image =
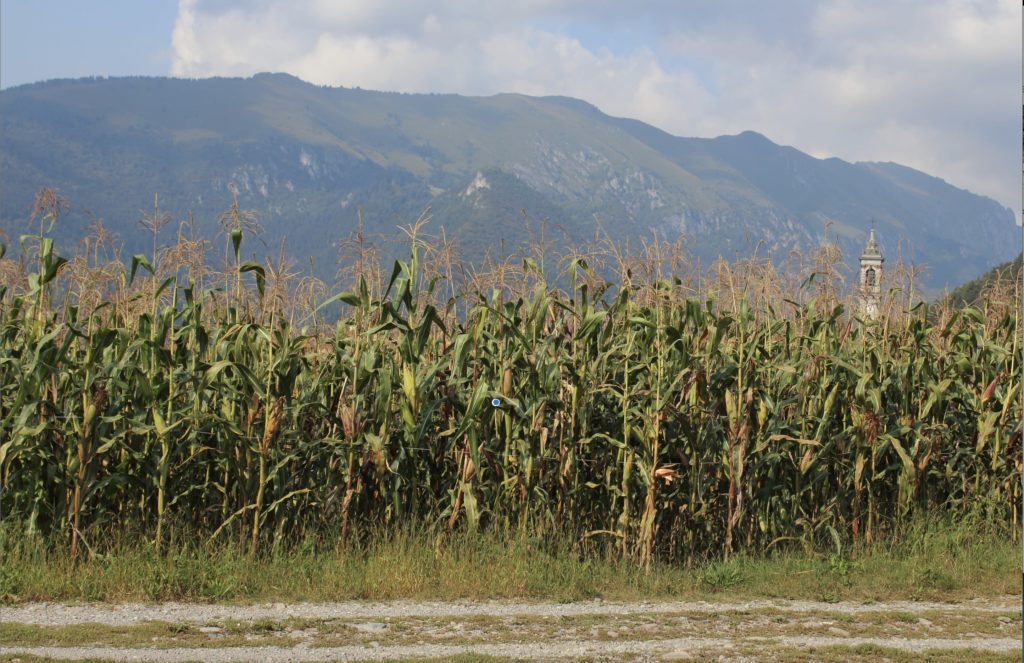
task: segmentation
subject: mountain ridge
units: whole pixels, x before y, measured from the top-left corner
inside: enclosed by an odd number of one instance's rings
[[[179,217],[194,209],[203,234],[214,234],[216,214],[228,206],[230,184],[239,190],[242,205],[261,211],[269,245],[286,234],[293,252],[330,265],[336,257],[334,242],[353,230],[358,207],[374,233],[413,221],[427,205],[435,211],[433,225],[457,230],[472,260],[502,235],[523,239],[522,213],[563,226],[567,242],[586,242],[596,230],[595,214],[612,240],[686,237],[691,251],[707,263],[720,254],[728,258],[760,241],[776,256],[815,248],[829,230],[851,261],[857,257],[872,219],[887,253],[894,256],[898,245],[909,245],[916,260],[929,266],[926,284],[935,288],[956,284],[1020,252],[1020,234],[1010,209],[927,174],[898,164],[813,157],[753,131],[712,138],[679,137],[635,119],[610,117],[588,102],[565,96],[417,94],[316,86],[286,74],[258,74],[250,78],[177,79],[154,77],[68,79],[23,85],[0,90],[0,228],[14,237],[37,189],[55,185],[75,204],[105,217],[132,249],[141,244],[135,224],[156,191],[166,209]],[[478,175],[493,181],[485,204],[455,195],[467,189]],[[61,230],[65,243],[84,228],[84,215]]]

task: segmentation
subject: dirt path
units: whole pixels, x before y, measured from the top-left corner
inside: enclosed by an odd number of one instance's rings
[[[640,614],[697,612],[712,613],[775,610],[803,613],[823,612],[849,614],[884,612],[910,612],[991,613],[1020,612],[1020,598],[1009,596],[996,600],[975,600],[962,603],[945,603],[904,601],[859,603],[780,600],[754,600],[743,602],[678,601],[674,602],[617,602],[600,600],[568,603],[489,601],[422,602],[414,601],[365,602],[229,605],[171,603],[153,604],[128,603],[120,604],[69,604],[33,603],[0,607],[0,622],[45,625],[65,625],[79,623],[96,623],[110,625],[129,625],[145,621],[205,622],[212,620],[241,620],[302,618],[311,619],[351,619],[482,616],[499,617],[512,616],[557,617],[588,615],[618,616]]]
[[[854,603],[791,601],[619,603],[596,601],[562,604],[518,602],[418,602],[228,605],[155,604],[83,605],[34,604],[0,607],[0,663],[28,655],[64,660],[161,661],[338,661],[430,658],[445,659],[461,654],[519,659],[698,660],[708,657],[725,661],[792,660],[875,660],[887,650],[904,652],[902,660],[916,660],[914,655],[947,655],[948,659],[1012,660],[1021,647],[1021,605],[1016,597],[954,604],[914,602]]]

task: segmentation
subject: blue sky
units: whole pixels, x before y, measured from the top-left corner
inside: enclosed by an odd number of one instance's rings
[[[4,0],[0,4],[0,88],[52,78],[97,75],[247,76],[260,71],[284,71],[314,83],[411,92],[563,94],[585,99],[608,113],[644,120],[677,135],[712,136],[752,129],[816,156],[904,163],[996,200],[1021,213],[1020,149],[1021,7],[1005,0],[784,0],[768,3],[725,0],[451,0]]]
[[[170,69],[172,54],[170,37],[178,11],[177,0],[101,0],[95,1],[43,0],[1,0],[0,5],[0,85],[4,88],[46,79],[101,75],[167,75]]]

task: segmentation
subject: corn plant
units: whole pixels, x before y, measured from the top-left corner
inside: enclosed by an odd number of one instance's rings
[[[557,532],[641,563],[878,539],[921,511],[964,514],[983,507],[1015,526],[1020,498],[1020,317],[1018,307],[997,302],[938,316],[925,305],[862,321],[828,288],[828,297],[798,292],[782,299],[778,288],[718,271],[725,290],[699,293],[657,268],[610,285],[583,256],[573,257],[552,286],[538,263],[524,259],[521,285],[455,289],[452,268],[424,270],[419,225],[409,229],[409,259],[396,262],[380,289],[361,278],[305,317],[281,310],[284,267],[243,261],[240,247],[253,225],[235,202],[225,218],[227,256],[223,280],[140,254],[118,273],[102,304],[86,305],[42,225],[39,235],[24,239],[22,263],[34,268],[23,283],[0,286],[0,513],[36,534],[63,537],[71,556],[89,554],[105,531],[119,527],[150,538],[159,550],[175,527],[208,541],[230,539],[256,554],[312,536],[344,540],[374,527],[419,524],[443,531],[512,527],[537,536]],[[305,324],[336,305],[344,308],[334,325]],[[277,294],[267,297],[268,272]]]

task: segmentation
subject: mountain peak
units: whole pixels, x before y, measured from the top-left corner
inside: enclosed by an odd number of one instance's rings
[[[255,81],[279,81],[301,83],[306,85],[310,85],[309,83],[293,75],[282,72],[259,72],[250,77]]]
[[[590,114],[604,115],[599,108],[590,103],[580,99],[572,97],[558,95],[542,96],[542,100],[554,103],[561,106],[574,110]]]
[[[763,134],[753,130],[745,130],[737,134],[720,136],[719,139],[731,140],[747,144],[778,147],[778,145]]]
[[[569,245],[590,241],[597,231],[615,241],[639,242],[651,236],[686,239],[695,258],[732,257],[762,242],[764,250],[780,258],[820,246],[825,218],[847,256],[859,255],[867,220],[878,219],[880,238],[911,245],[916,262],[929,266],[926,286],[960,282],[1021,251],[1013,214],[994,202],[901,167],[816,159],[752,130],[711,139],[677,137],[638,120],[610,117],[587,102],[565,96],[393,94],[313,85],[288,74],[264,72],[247,79],[114,78],[55,82],[0,91],[0,233],[16,237],[39,189],[54,185],[75,205],[112,220],[109,229],[125,238],[127,255],[151,246],[134,223],[159,192],[162,210],[182,217],[194,212],[197,232],[215,236],[217,215],[231,203],[230,188],[238,190],[240,203],[260,212],[268,247],[287,234],[289,249],[330,270],[337,258],[331,242],[354,228],[360,208],[368,232],[387,234],[431,206],[434,226],[459,239],[470,262],[486,253],[495,239],[530,242],[534,221],[551,221]],[[59,240],[69,247],[81,237],[90,219],[74,212],[62,221]]]

